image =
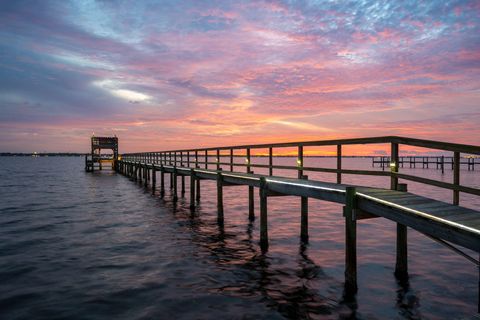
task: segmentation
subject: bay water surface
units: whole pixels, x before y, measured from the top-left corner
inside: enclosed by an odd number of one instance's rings
[[[394,276],[396,224],[383,218],[360,221],[357,229],[358,281],[359,290],[355,300],[343,297],[344,265],[344,224],[341,205],[309,199],[309,245],[300,244],[300,199],[295,197],[278,197],[269,199],[269,251],[263,255],[259,247],[259,219],[249,223],[247,186],[224,188],[224,226],[217,224],[216,207],[216,185],[214,181],[202,181],[201,200],[194,213],[189,210],[188,177],[186,181],[186,196],[173,203],[167,178],[167,194],[163,199],[151,190],[113,171],[85,173],[83,158],[60,158],[0,157],[0,319],[328,319],[460,319],[477,313],[478,268],[470,262],[414,230],[409,229],[409,283],[399,283]],[[408,182],[410,191],[448,202],[453,198],[450,191]],[[344,182],[389,188],[388,178],[344,175]],[[451,182],[453,174],[448,169],[443,176],[438,169],[404,168],[400,171]],[[480,187],[480,172],[462,169],[462,184]],[[371,159],[345,158],[344,168],[371,169]],[[335,166],[334,158],[306,158],[305,165]],[[480,208],[479,197],[461,195],[461,205],[476,209]],[[333,174],[308,173],[310,179],[334,181]],[[294,165],[295,158],[277,158],[274,163]],[[265,158],[253,158],[253,162],[265,162]],[[294,174],[275,170],[274,174]],[[260,212],[256,201],[256,216]]]

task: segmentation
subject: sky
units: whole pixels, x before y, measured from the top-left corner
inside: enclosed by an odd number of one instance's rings
[[[480,1],[197,1],[2,1],[0,6],[0,152],[88,152],[91,135],[118,135],[121,152],[152,151],[259,143],[396,135],[478,145],[480,141]]]

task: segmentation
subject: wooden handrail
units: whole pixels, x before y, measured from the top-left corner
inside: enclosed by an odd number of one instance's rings
[[[259,144],[215,147],[192,149],[170,150],[154,152],[128,153],[122,155],[122,159],[126,160],[139,161],[183,166],[186,155],[188,166],[192,165],[197,168],[203,165],[207,170],[211,164],[218,170],[221,165],[225,165],[232,167],[246,167],[248,173],[253,168],[268,168],[269,175],[273,175],[273,169],[293,170],[298,172],[298,177],[302,176],[304,171],[336,173],[337,177],[337,183],[341,183],[341,174],[388,176],[391,181],[391,188],[396,188],[399,179],[409,180],[446,189],[453,190],[453,203],[458,205],[460,192],[476,195],[480,195],[480,189],[460,185],[460,153],[480,155],[480,146],[445,142],[412,138],[396,136],[382,136],[376,137],[327,140],[303,141],[279,143]],[[450,183],[406,174],[398,173],[399,147],[404,145],[454,152],[453,158],[454,168],[454,180]],[[358,170],[342,169],[342,145],[361,145],[365,144],[389,144],[391,148],[390,159],[394,162],[390,171]],[[337,168],[304,167],[304,148],[313,146],[335,146],[337,150]],[[297,166],[273,165],[273,148],[292,148],[297,147]],[[268,164],[252,164],[251,159],[251,153],[252,149],[268,149]],[[247,163],[235,163],[233,159],[241,155],[234,155],[234,150],[241,150],[245,150],[245,154],[240,156],[247,159]],[[229,157],[230,162],[221,162],[221,157]],[[208,161],[210,157],[217,157],[215,162]],[[190,153],[194,153],[192,161],[190,161]],[[214,150],[216,154],[208,153]],[[205,161],[200,161],[201,157]]]

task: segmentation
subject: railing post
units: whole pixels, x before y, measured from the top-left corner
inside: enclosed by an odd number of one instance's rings
[[[454,157],[453,161],[454,167],[453,179],[453,183],[455,186],[459,186],[460,182],[460,153],[458,152],[454,152]],[[453,190],[453,204],[455,205],[459,205],[459,191],[457,190]]]
[[[260,198],[260,246],[263,253],[268,250],[269,243],[268,242],[268,224],[267,201],[267,191],[266,187],[267,187],[266,179],[262,176],[260,179],[260,188],[259,192]]]
[[[355,294],[357,291],[357,266],[356,243],[356,219],[355,215],[356,203],[356,191],[355,187],[346,187],[346,197],[344,210],[345,220],[346,249],[345,252],[345,292],[349,295]]]
[[[300,145],[298,147],[297,161],[297,165],[298,169],[297,168],[298,174],[298,179],[301,179],[303,175],[303,165],[304,161],[303,152],[303,147],[304,146]]]
[[[254,187],[249,185],[248,189],[249,201],[249,220],[252,221],[255,219],[254,208]],[[251,162],[251,155],[250,148],[247,148],[246,150],[247,156],[246,154],[247,173],[253,173],[250,166]]]
[[[269,147],[269,176],[272,176],[273,174],[273,148],[271,147]]]
[[[397,190],[398,180],[396,173],[398,173],[399,152],[399,148],[398,143],[392,143],[391,146],[391,155],[390,159],[391,163],[390,162],[391,176],[391,190]]]
[[[308,243],[309,236],[308,233],[308,197],[301,197],[301,241],[304,243]],[[308,176],[303,174],[302,179],[308,180]]]
[[[342,168],[342,145],[338,144],[340,145],[337,145],[337,183],[340,184],[342,183],[342,175],[340,171]],[[373,165],[374,157],[372,161],[372,167]]]
[[[220,170],[220,151],[218,148],[216,151],[216,170]]]
[[[200,179],[196,178],[196,201],[200,201],[201,194],[200,190],[201,185],[200,184]],[[195,168],[199,168],[198,157],[198,150],[195,150]]]
[[[217,173],[217,219],[220,224],[223,224],[224,218],[223,199],[223,188],[222,183],[223,177],[220,169]]]
[[[208,150],[205,150],[205,169],[208,169]]]

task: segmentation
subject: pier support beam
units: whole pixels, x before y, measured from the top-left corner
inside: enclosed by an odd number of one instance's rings
[[[177,181],[177,171],[176,167],[174,167],[173,172],[171,175],[171,176],[173,180],[173,200],[175,203],[178,199]]]
[[[147,164],[145,164],[144,167],[144,186],[147,187],[148,185],[149,169]]]
[[[223,224],[224,220],[223,198],[223,177],[220,169],[217,173],[217,217],[218,223]]]
[[[262,251],[264,252],[268,250],[269,243],[268,242],[268,229],[267,206],[267,191],[266,187],[267,187],[266,179],[262,176],[260,179],[260,188],[259,192],[260,196],[260,246]]]
[[[249,215],[248,217],[250,221],[254,221],[255,220],[254,207],[254,188],[253,186],[249,186],[248,188],[249,204]]]
[[[196,182],[194,169],[191,169],[190,172],[190,209],[194,210],[195,208],[195,188]]]
[[[301,233],[300,237],[302,242],[304,243],[308,243],[309,236],[308,233],[308,197],[301,197]],[[308,176],[306,175],[302,175],[302,179],[308,180]]]
[[[160,196],[163,198],[165,194],[165,171],[163,166],[162,164],[160,171]]]
[[[356,243],[356,220],[355,216],[356,198],[356,191],[355,187],[346,187],[346,204],[344,208],[345,222],[346,247],[345,254],[345,291],[347,295],[351,295],[357,293],[357,266]]]
[[[184,197],[185,193],[185,177],[183,174],[181,177],[181,196]]]
[[[151,181],[152,187],[152,194],[156,193],[155,192],[156,186],[156,171],[155,166],[152,166],[151,175],[152,173],[151,179],[152,183]]]
[[[201,183],[200,185],[200,179],[195,179],[196,181],[196,200],[197,202],[200,201],[201,196],[200,189],[201,191],[200,187]]]
[[[405,281],[408,277],[408,249],[407,232],[407,228],[404,224],[397,223],[396,249],[396,259],[395,276],[401,281]],[[407,185],[402,183],[403,184],[398,184],[398,191],[407,192]]]

